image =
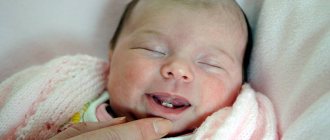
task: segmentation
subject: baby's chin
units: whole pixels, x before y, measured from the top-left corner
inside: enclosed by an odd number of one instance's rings
[[[195,129],[199,126],[198,124],[192,125],[191,125],[192,123],[187,122],[180,120],[182,121],[178,120],[176,121],[172,121],[173,125],[172,130],[170,131],[166,137],[173,137],[183,135],[190,134],[190,133],[194,132]]]
[[[181,119],[173,121],[171,120],[170,119],[168,120],[172,121],[173,125],[172,129],[167,136],[167,137],[171,137],[176,136],[183,135],[191,133],[200,125],[202,121],[197,121],[202,119],[198,119],[192,122],[187,121],[187,118],[181,118]],[[137,112],[126,112],[124,113],[123,113],[119,116],[125,116],[128,121],[132,121],[147,118],[161,118],[168,119],[163,117],[159,116],[155,116],[155,115],[141,113],[141,114]]]
[[[166,137],[172,137],[188,134],[193,132],[195,128],[198,128],[195,126],[191,126],[183,125],[185,124],[179,120],[176,121],[172,121],[173,125],[172,129],[168,134]],[[144,116],[146,115],[140,116],[139,117],[132,114],[130,114],[126,116],[128,121],[132,121],[141,119],[146,118],[153,118],[158,117],[160,116],[154,116],[150,115]],[[184,123],[186,124],[188,123],[186,122]],[[163,118],[163,117],[159,117],[161,118]]]
[[[193,128],[177,128],[175,124],[174,123],[173,128],[166,137],[172,137],[184,135],[192,133],[194,130]]]
[[[169,134],[169,136],[175,136],[184,135],[192,133],[202,124],[204,119],[202,118],[196,118],[195,120],[191,122],[186,122],[188,121],[181,120],[182,122],[178,121],[180,122],[175,122],[173,125],[173,129]]]

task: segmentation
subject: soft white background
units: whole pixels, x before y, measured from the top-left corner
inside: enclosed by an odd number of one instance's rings
[[[66,54],[83,53],[101,57],[105,59],[107,58],[108,45],[125,5],[125,0],[0,0],[0,81],[12,74],[22,69],[35,64],[40,64],[54,57]]]

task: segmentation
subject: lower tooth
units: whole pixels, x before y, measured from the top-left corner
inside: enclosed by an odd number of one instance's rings
[[[173,104],[166,102],[162,102],[162,105],[168,107],[168,108],[172,108],[173,106]]]

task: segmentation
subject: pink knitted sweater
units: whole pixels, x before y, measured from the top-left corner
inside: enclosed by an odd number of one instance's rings
[[[42,66],[31,67],[14,75],[0,84],[0,139],[46,139],[56,135],[63,125],[70,120],[74,113],[79,112],[86,103],[98,97],[104,90],[106,85],[108,70],[108,62],[85,55],[77,55],[75,56],[66,56],[55,59]],[[267,97],[251,89],[249,85],[245,84],[232,107],[228,107],[221,109],[210,116],[204,122],[193,134],[169,139],[209,139],[213,140],[222,139],[227,140],[231,139],[272,140],[277,139],[276,123],[272,105]]]
[[[85,102],[86,103],[97,97],[105,89],[108,66],[107,62],[99,59],[84,55],[79,55],[75,56],[66,56],[53,60],[42,66],[31,67],[14,75],[0,84],[0,139],[46,139],[56,134],[62,124],[68,121],[74,113],[80,111]]]

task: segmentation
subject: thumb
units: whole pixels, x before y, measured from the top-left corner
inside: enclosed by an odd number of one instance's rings
[[[108,127],[93,131],[88,132],[77,136],[70,139],[76,140],[89,139],[101,140],[105,139],[112,140],[133,140],[131,139],[140,140],[150,140],[159,139],[169,133],[172,128],[172,122],[168,120],[161,118],[145,118],[147,119],[142,119],[126,123]]]

